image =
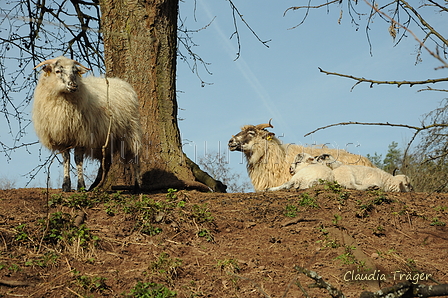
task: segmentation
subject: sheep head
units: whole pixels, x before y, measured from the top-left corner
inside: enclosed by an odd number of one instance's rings
[[[57,79],[58,83],[59,91],[72,93],[78,90],[79,83],[78,78],[80,77],[90,69],[84,66],[78,62],[68,58],[61,56],[56,58],[55,58],[44,61],[38,64],[34,69],[35,69],[43,65],[42,69],[45,73],[45,77],[52,77]]]
[[[292,175],[296,173],[301,169],[311,164],[315,164],[316,162],[315,160],[310,154],[306,153],[300,153],[298,154],[297,154],[293,163],[291,164],[290,168],[290,172]]]
[[[399,188],[401,192],[409,192],[413,190],[409,177],[405,175],[395,175],[397,176],[393,176],[393,178],[398,184]]]
[[[240,132],[232,137],[228,142],[228,146],[230,151],[235,151],[248,152],[252,150],[254,144],[261,141],[271,141],[275,138],[275,134],[266,130],[267,127],[274,128],[271,124],[271,119],[268,124],[251,125],[247,125],[242,127]]]

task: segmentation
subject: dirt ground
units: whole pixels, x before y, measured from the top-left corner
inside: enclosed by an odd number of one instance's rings
[[[364,291],[375,291],[409,279],[413,282],[428,285],[448,283],[448,227],[448,194],[404,193],[383,193],[376,191],[349,191],[330,186],[319,185],[315,188],[301,191],[222,194],[185,191],[139,195],[70,193],[62,195],[59,190],[19,189],[0,191],[0,297],[175,297],[239,297],[331,297],[326,290],[310,286],[315,282],[297,270],[298,266],[317,272],[324,280],[340,290],[348,297],[358,297]]]

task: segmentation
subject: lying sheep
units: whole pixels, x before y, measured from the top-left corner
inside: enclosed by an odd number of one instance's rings
[[[83,173],[83,160],[84,156],[101,161],[103,158],[102,147],[106,142],[110,128],[109,140],[106,150],[105,175],[110,167],[112,153],[121,153],[121,158],[126,162],[136,162],[141,145],[141,131],[139,119],[139,107],[137,95],[131,86],[126,82],[118,78],[88,77],[82,77],[89,69],[85,67],[76,61],[61,56],[56,58],[47,60],[38,64],[35,68],[42,66],[43,73],[40,77],[34,93],[34,101],[32,115],[33,122],[36,133],[41,143],[50,150],[62,152],[64,169],[63,191],[71,191],[70,172],[70,159],[69,150],[74,148],[78,177],[78,190],[85,188]],[[100,166],[97,177],[92,185],[91,189],[99,184],[103,175],[103,170]],[[137,181],[139,176],[137,165],[134,165],[134,174]]]
[[[332,170],[328,167],[324,165],[317,163],[311,155],[306,153],[299,153],[295,158],[294,162],[290,165],[290,173],[293,175],[290,180],[283,184],[277,187],[268,188],[267,191],[275,191],[294,188],[299,189],[305,189],[310,188],[318,184],[320,180],[325,180],[330,182],[334,182],[334,175]]]
[[[341,149],[318,148],[315,146],[311,147],[307,147],[295,144],[282,144],[273,132],[269,132],[266,128],[273,128],[270,120],[268,124],[248,125],[242,127],[240,132],[233,136],[228,143],[228,147],[230,151],[238,151],[243,152],[247,162],[247,171],[256,192],[272,187],[280,185],[288,181],[291,177],[287,169],[298,153],[307,153],[313,156],[328,153],[338,158],[336,159],[344,164],[356,164],[374,167],[372,163],[365,157],[359,155],[353,154]]]
[[[409,177],[405,175],[398,175],[394,176],[380,169],[362,166],[352,165],[341,165],[333,170],[335,180],[342,186],[349,189],[364,190],[371,188],[378,188],[384,191],[397,192],[408,192],[412,190],[412,188]]]

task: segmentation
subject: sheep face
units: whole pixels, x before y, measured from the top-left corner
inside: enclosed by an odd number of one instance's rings
[[[56,79],[57,83],[54,85],[57,91],[64,93],[72,93],[77,91],[79,86],[79,78],[89,69],[83,66],[79,62],[63,57],[59,57],[57,58],[48,60],[43,62],[39,64],[36,68],[43,65],[42,69],[45,73],[45,76]]]
[[[328,163],[326,162],[330,163],[336,161],[333,156],[332,156],[328,154],[322,154],[322,155],[315,157],[317,158],[317,162],[322,163]]]
[[[398,182],[399,187],[401,192],[409,192],[413,190],[409,177],[405,175],[397,175],[393,177],[395,181]]]
[[[298,154],[297,154],[293,163],[291,164],[290,169],[290,174],[293,175],[306,166],[307,166],[313,163],[316,163],[311,155],[307,153],[300,153]]]
[[[260,129],[259,126],[248,125],[243,127],[239,133],[235,135],[229,140],[228,145],[230,151],[239,151],[247,153],[250,152],[256,143],[262,141],[268,141],[272,140],[275,134],[264,129]]]

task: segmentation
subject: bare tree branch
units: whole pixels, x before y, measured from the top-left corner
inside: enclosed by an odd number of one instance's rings
[[[324,279],[315,272],[307,269],[303,267],[295,266],[294,269],[301,273],[305,274],[306,276],[315,280],[316,284],[317,287],[322,288],[328,291],[331,296],[335,298],[344,298],[346,297],[341,291],[325,281]]]
[[[439,8],[443,11],[448,12],[448,8],[447,7],[443,7],[443,6],[439,4],[434,1],[430,0],[427,1],[433,4],[433,5]]]
[[[422,16],[418,13],[414,7],[410,5],[407,1],[403,0],[399,0],[404,6],[416,16],[421,23],[423,27],[429,29],[430,33],[434,35],[447,46],[448,46],[448,39],[445,38],[427,22],[424,20]],[[418,40],[414,33],[407,28],[403,28],[408,31],[413,35],[416,40]]]
[[[305,8],[308,10],[311,9],[316,9],[331,5],[331,4],[336,3],[341,1],[339,0],[334,0],[329,2],[328,2],[318,5],[313,6],[309,5],[303,6],[296,6],[290,7],[287,9],[285,11],[283,15],[284,17],[288,11],[293,10],[297,10]]]
[[[241,52],[241,47],[240,36],[237,25],[237,17],[240,19],[256,38],[258,41],[268,48],[270,48],[269,47],[268,43],[272,40],[267,40],[263,41],[251,27],[246,21],[243,16],[239,11],[232,1],[233,0],[228,0],[232,9],[232,13],[234,26],[235,30],[232,34],[230,38],[234,36],[236,36],[238,46],[237,57],[233,60],[237,60],[240,56]]]
[[[208,85],[212,85],[212,83],[208,83],[203,80],[199,72],[199,65],[201,65],[208,75],[212,75],[211,71],[208,69],[209,63],[203,60],[203,59],[200,55],[193,51],[194,47],[198,46],[193,40],[192,35],[206,29],[214,22],[215,18],[214,18],[207,24],[201,28],[197,29],[191,30],[187,28],[184,21],[179,16],[178,35],[178,42],[180,46],[181,44],[186,52],[184,55],[184,51],[178,48],[178,52],[177,52],[179,59],[186,63],[192,72],[196,74],[200,81],[202,86]],[[192,61],[192,63],[189,62]]]
[[[370,83],[370,87],[373,87],[374,84],[378,84],[378,85],[382,84],[397,85],[397,87],[399,87],[403,85],[408,85],[411,87],[415,85],[424,84],[432,84],[442,82],[447,82],[448,78],[430,79],[419,81],[383,81],[363,78],[350,75],[343,74],[332,72],[326,71],[318,67],[319,71],[324,73],[328,75],[333,75],[352,79],[357,81],[353,87],[350,89],[352,90],[359,84],[363,82],[365,82]]]
[[[394,28],[399,27],[410,33],[414,38],[420,45],[422,47],[432,56],[438,60],[444,65],[439,68],[448,67],[448,63],[436,52],[431,51],[425,44],[425,43],[420,40],[415,33],[406,26],[402,25],[393,18],[388,15],[366,0],[364,0],[373,10],[383,16],[391,22],[391,27]],[[428,23],[424,20],[422,16],[416,11],[414,7],[410,6],[406,1],[402,0],[397,0],[403,4],[406,9],[414,14],[420,22],[423,27],[430,32],[427,36],[431,34],[435,35],[435,36],[447,46],[448,44],[448,40],[446,39]]]
[[[371,123],[357,122],[353,122],[349,121],[351,122],[344,122],[333,124],[318,128],[304,135],[304,137],[308,136],[320,130],[322,130],[330,127],[348,125],[367,125],[380,126],[401,127],[406,128],[413,129],[417,131],[420,131],[437,127],[448,127],[448,124],[444,124],[444,123],[439,124],[435,123],[427,126],[417,127],[419,126],[413,126],[402,124],[394,124],[386,122],[387,123]]]
[[[402,297],[429,297],[444,296],[448,294],[448,284],[436,285],[432,285],[428,286],[419,284],[413,284],[409,281],[405,282],[399,283],[391,287],[381,289],[380,291],[375,292],[371,292],[365,291],[361,293],[360,298],[369,298]]]

